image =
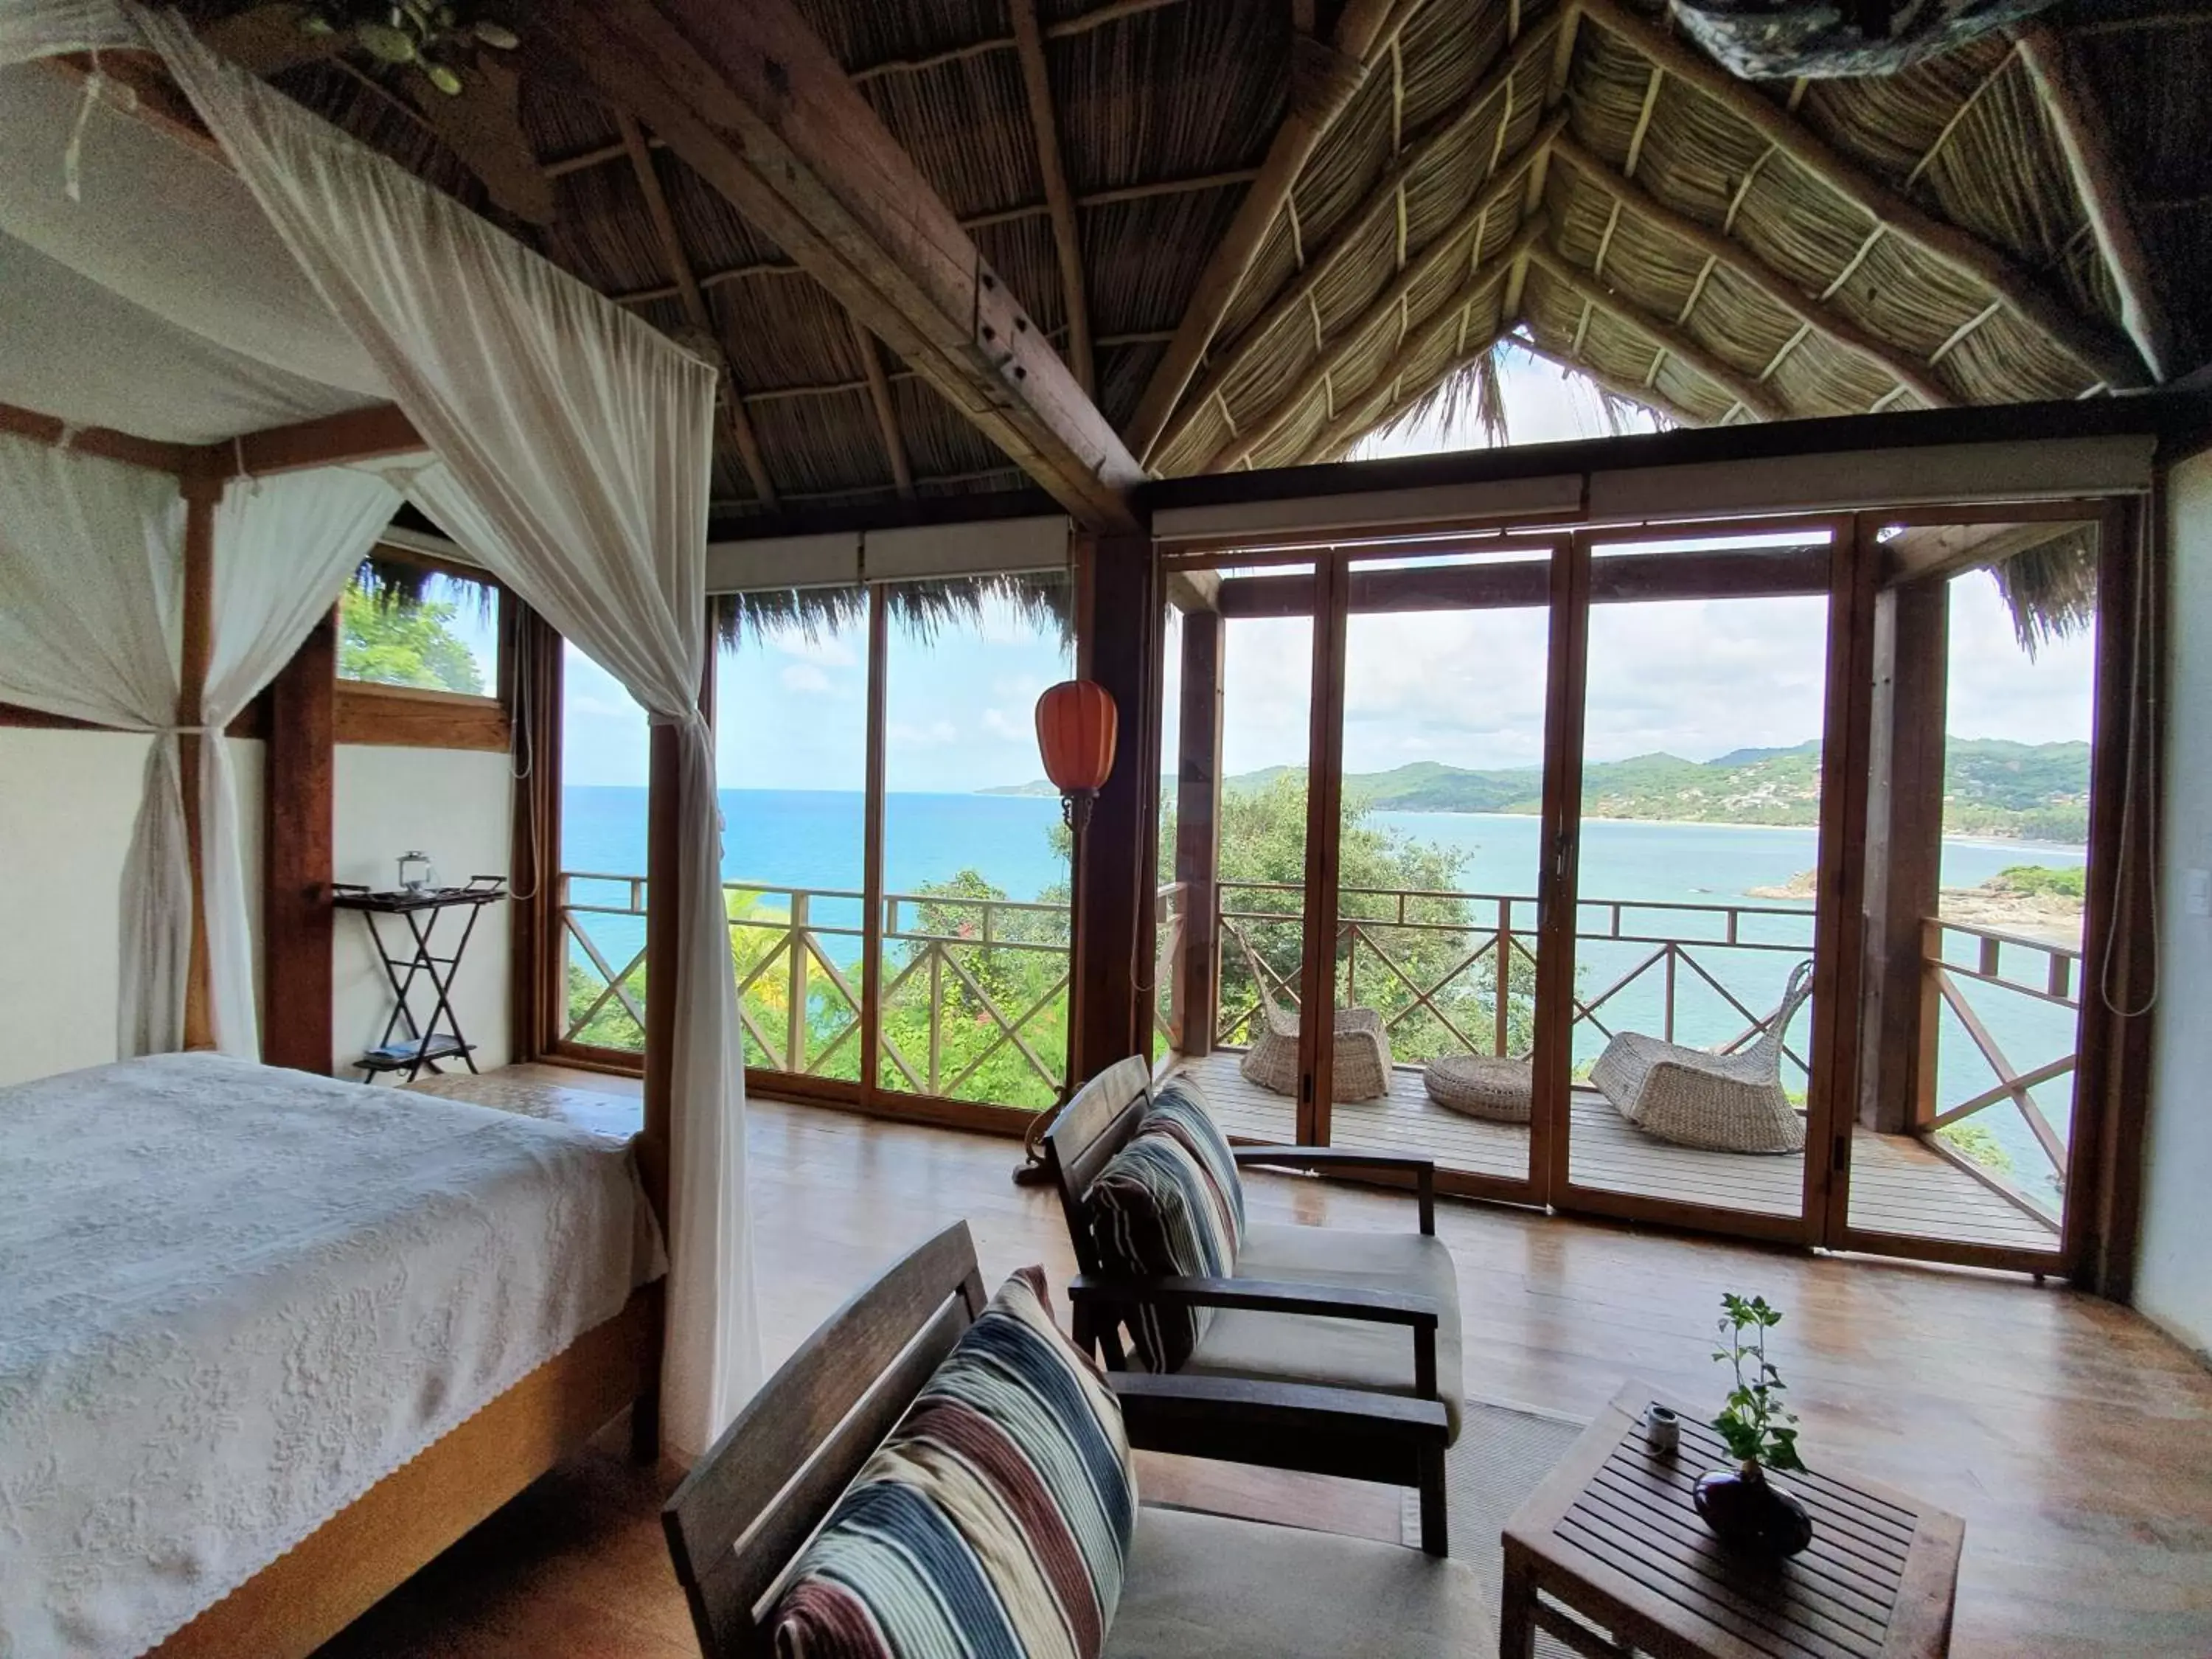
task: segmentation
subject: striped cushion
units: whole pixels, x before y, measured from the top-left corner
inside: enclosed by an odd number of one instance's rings
[[[1109,1273],[1142,1277],[1233,1275],[1245,1224],[1243,1194],[1232,1156],[1194,1085],[1179,1077],[1161,1086],[1141,1119],[1136,1133],[1101,1173],[1089,1194],[1089,1220],[1101,1267]],[[1143,1364],[1152,1371],[1173,1371],[1187,1362],[1211,1321],[1211,1309],[1145,1306],[1126,1316],[1133,1346]]]
[[[799,1562],[771,1620],[776,1654],[794,1659],[1097,1659],[1118,1601],[1136,1512],[1133,1474],[1119,1406],[1096,1368],[1059,1329],[1049,1311],[1042,1268],[1028,1267],[1012,1277],[917,1397],[892,1434],[865,1465]]]

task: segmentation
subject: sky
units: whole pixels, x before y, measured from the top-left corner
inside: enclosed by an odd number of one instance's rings
[[[1661,751],[1703,761],[1742,747],[1788,747],[1820,736],[1825,685],[1825,601],[1815,597],[1607,605],[1592,611],[1586,753],[1595,762]],[[1421,760],[1478,769],[1540,763],[1547,641],[1541,611],[1353,617],[1348,626],[1346,769],[1364,773]],[[1012,606],[994,602],[979,623],[948,624],[931,644],[893,628],[887,686],[887,783],[893,791],[962,793],[1041,777],[1031,718],[1037,693],[1073,672],[1070,655],[1050,623],[1039,629]],[[865,631],[858,627],[810,640],[795,633],[723,652],[718,672],[718,765],[723,787],[860,789],[864,769]],[[1992,580],[1978,572],[1954,582],[1948,731],[1954,736],[2041,742],[2089,737],[2092,647],[2087,636],[2045,647],[2033,663],[2020,649]],[[1229,773],[1305,763],[1311,632],[1304,619],[1238,619],[1229,626],[1224,668],[1224,763]],[[611,678],[570,649],[563,775],[574,783],[643,785],[647,772],[645,719]],[[1573,441],[1611,433],[1595,386],[1535,357],[1509,350],[1504,379],[1511,439],[1517,443]],[[1357,452],[1362,456],[1440,453],[1480,445],[1478,432],[1446,430],[1435,420]]]

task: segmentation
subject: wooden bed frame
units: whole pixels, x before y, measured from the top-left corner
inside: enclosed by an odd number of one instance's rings
[[[664,1281],[637,1289],[620,1313],[591,1330],[331,1517],[291,1550],[153,1649],[149,1659],[303,1659],[554,1465],[580,1449],[626,1407],[635,1406],[633,1449],[650,1457],[655,1449]]]

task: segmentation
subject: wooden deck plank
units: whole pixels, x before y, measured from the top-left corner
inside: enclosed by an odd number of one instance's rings
[[[1709,1152],[1663,1143],[1637,1130],[1593,1091],[1577,1089],[1571,1111],[1571,1174],[1577,1185],[1767,1216],[1795,1216],[1800,1212],[1802,1155],[1757,1156]],[[1850,1223],[1861,1231],[2056,1252],[2057,1234],[1911,1139],[1859,1130],[1854,1136]],[[1437,1108],[1425,1095],[1419,1068],[1401,1066],[1394,1071],[1390,1094],[1383,1100],[1337,1104],[1331,1112],[1334,1144],[1352,1148],[1427,1152],[1444,1169],[1510,1179],[1527,1176],[1528,1135],[1525,1127],[1483,1121]],[[1240,1075],[1238,1051],[1223,1050],[1185,1065],[1195,1073],[1225,1132],[1239,1139],[1288,1141],[1296,1138],[1296,1112],[1291,1100],[1256,1087]]]

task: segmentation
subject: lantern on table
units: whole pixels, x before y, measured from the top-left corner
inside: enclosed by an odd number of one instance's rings
[[[1078,680],[1056,684],[1041,694],[1036,709],[1036,726],[1046,775],[1062,794],[1064,818],[1072,830],[1079,831],[1088,818],[1093,798],[1109,776],[1115,757],[1118,717],[1112,695],[1096,682]]]

